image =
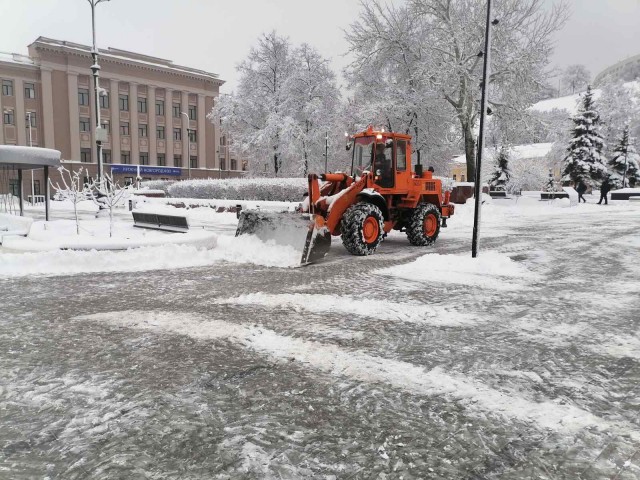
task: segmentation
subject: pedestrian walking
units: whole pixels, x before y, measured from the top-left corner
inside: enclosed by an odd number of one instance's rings
[[[601,185],[600,190],[600,199],[598,203],[599,204],[601,204],[604,199],[605,206],[606,205],[608,205],[608,200],[607,196],[609,192],[611,189],[610,177],[611,176],[607,175]]]
[[[586,200],[583,195],[586,191],[587,187],[583,180],[580,180],[576,188],[576,190],[578,194],[579,201],[579,203],[581,199],[586,204]]]

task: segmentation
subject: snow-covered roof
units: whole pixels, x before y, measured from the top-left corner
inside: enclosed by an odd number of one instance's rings
[[[29,57],[18,53],[2,52],[0,50],[0,62],[11,63],[22,65],[30,66],[34,66],[37,64]]]
[[[219,75],[214,73],[188,67],[176,65],[170,60],[160,58],[110,47],[106,49],[99,49],[99,54],[101,59],[117,61],[124,61],[130,63],[162,69],[184,74],[208,77],[213,80],[220,82]],[[34,43],[68,51],[91,55],[91,47],[84,45],[66,41],[52,39],[44,37],[39,37]]]
[[[35,147],[4,145],[0,145],[0,165],[6,164],[11,165],[12,169],[27,170],[41,168],[45,166],[56,167],[60,165],[61,152],[57,150]]]
[[[511,158],[521,158],[525,159],[532,158],[544,158],[551,150],[553,143],[538,143],[536,144],[531,144],[519,145],[510,147],[510,154]],[[463,154],[453,158],[453,163],[466,164],[466,156]],[[484,155],[488,157],[492,157],[496,151],[495,148],[486,148],[484,151]]]

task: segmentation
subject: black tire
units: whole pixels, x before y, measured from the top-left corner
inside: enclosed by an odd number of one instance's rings
[[[381,210],[375,205],[365,202],[360,202],[349,207],[344,214],[341,223],[341,238],[344,246],[352,255],[364,256],[373,254],[380,243],[384,234],[383,225],[384,219]],[[369,227],[377,225],[378,229],[376,238],[365,239],[365,234],[364,230],[366,221]]]
[[[421,203],[412,211],[406,230],[407,236],[410,244],[417,246],[425,246],[432,245],[438,237],[441,225],[441,215],[438,207],[430,203]]]

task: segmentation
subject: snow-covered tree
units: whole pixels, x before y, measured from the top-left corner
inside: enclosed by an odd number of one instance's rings
[[[415,9],[405,6],[392,7],[377,1],[364,2],[358,19],[345,33],[354,60],[345,70],[345,75],[354,94],[350,102],[355,130],[365,129],[369,123],[389,130],[412,134],[413,160],[415,164],[419,154],[423,165],[433,165],[439,172],[445,169],[445,161],[452,157],[459,139],[454,116],[441,94],[424,70],[428,54],[424,47],[425,37],[429,35],[426,22],[417,19]]]
[[[414,75],[429,82],[447,102],[455,115],[464,140],[468,178],[475,178],[475,130],[479,116],[479,108],[482,55],[486,17],[486,0],[410,0],[411,22],[422,24],[420,41],[421,63],[420,68],[414,70]],[[564,1],[545,11],[545,0],[503,0],[496,3],[493,14],[499,22],[493,29],[489,102],[495,115],[501,115],[508,111],[524,111],[544,86],[548,74],[547,67],[552,50],[554,34],[563,26],[567,18],[567,8]],[[379,44],[372,44],[369,49],[374,51],[379,48]]]
[[[604,142],[600,132],[600,117],[594,103],[592,90],[589,86],[582,98],[578,113],[572,119],[573,123],[572,136],[567,149],[568,153],[564,160],[563,181],[583,182],[589,184],[591,180],[598,181],[604,178],[607,172],[606,159],[603,154]]]
[[[563,72],[561,81],[566,94],[573,94],[577,91],[581,91],[585,89],[591,80],[591,74],[585,65],[580,64],[575,64],[567,67]]]
[[[54,183],[50,180],[51,187],[63,198],[71,202],[73,207],[77,236],[80,232],[78,210],[78,204],[83,201],[89,200],[91,195],[84,181],[84,174],[89,172],[81,167],[74,171],[61,166],[58,169],[62,184],[61,186],[59,182]]]
[[[614,188],[625,188],[640,182],[640,158],[633,144],[633,140],[629,134],[629,127],[626,125],[618,140],[613,156],[609,162],[610,174],[610,182]]]
[[[327,132],[333,133],[336,112],[339,102],[339,92],[336,85],[335,76],[328,66],[328,61],[320,56],[316,50],[306,44],[295,48],[288,39],[273,31],[260,37],[258,44],[237,68],[240,76],[237,91],[229,95],[221,95],[209,117],[212,121],[220,122],[222,130],[229,133],[235,151],[249,160],[250,169],[255,173],[264,173],[266,164],[272,165],[268,170],[277,176],[300,175],[309,170],[311,162],[324,154],[324,137]]]
[[[106,208],[109,212],[109,236],[113,237],[113,212],[115,207],[122,203],[127,194],[127,190],[116,182],[111,174],[104,172],[101,181],[92,180],[89,186],[90,197],[99,208]]]
[[[296,162],[291,165],[291,173],[301,174],[305,176],[311,171],[320,172],[324,170],[325,136],[331,134],[332,143],[334,138],[343,128],[336,128],[336,116],[339,105],[340,95],[336,82],[335,74],[329,66],[329,61],[321,56],[314,48],[305,43],[293,51],[293,64],[292,73],[287,83],[286,87],[290,100],[289,106],[293,118],[294,136],[296,140],[292,150],[293,154],[302,159],[302,163]]]
[[[524,190],[539,190],[543,188],[547,179],[548,169],[548,165],[545,161],[538,158],[529,158],[519,157],[514,155],[509,161],[510,178],[506,188],[509,193],[513,193]]]
[[[629,128],[629,136],[637,139],[640,135],[640,89],[632,85],[625,85],[622,81],[616,82],[608,81],[601,87],[601,94],[598,100],[598,107],[603,125],[602,131],[605,142],[610,148],[606,151],[607,157],[613,156],[613,150],[621,130],[626,124]]]
[[[506,146],[502,146],[497,153],[495,160],[494,170],[491,178],[489,184],[492,190],[499,191],[506,191],[510,179],[509,162],[509,150]]]

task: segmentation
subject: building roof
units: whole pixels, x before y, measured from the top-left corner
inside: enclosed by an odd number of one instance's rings
[[[7,145],[0,145],[0,165],[10,165],[12,169],[23,170],[28,170],[40,168],[47,166],[52,167],[56,167],[60,165],[61,151],[45,148]]]
[[[100,60],[110,60],[116,62],[125,63],[165,71],[207,79],[220,84],[224,83],[217,74],[189,67],[177,65],[170,60],[160,58],[110,47],[106,49],[98,49]],[[40,36],[30,46],[34,46],[37,48],[43,48],[86,56],[91,55],[92,47],[67,41],[47,38]]]
[[[519,145],[510,147],[510,152],[511,158],[521,158],[525,159],[532,158],[544,158],[551,150],[553,143],[538,143],[536,144],[531,144]],[[453,163],[466,164],[466,156],[463,154],[453,158]],[[484,155],[491,157],[493,157],[495,150],[494,148],[484,148]]]
[[[33,59],[28,56],[16,53],[4,52],[0,52],[0,62],[4,63],[8,63],[15,64],[19,66],[35,67],[37,66]]]

